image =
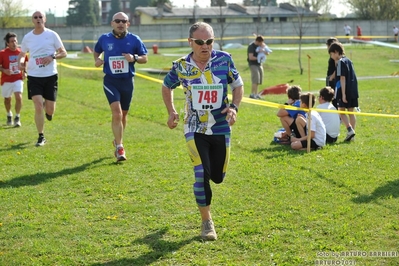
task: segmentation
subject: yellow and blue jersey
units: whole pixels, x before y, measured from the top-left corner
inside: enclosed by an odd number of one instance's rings
[[[233,91],[235,87],[243,86],[242,80],[229,53],[213,50],[209,60],[203,72],[195,63],[190,54],[175,61],[174,61],[171,69],[164,79],[164,86],[173,89],[181,85],[185,94],[185,106],[184,129],[185,134],[191,132],[200,133],[210,135],[221,135],[230,133],[231,129],[226,120],[226,115],[220,112],[229,105],[228,94],[228,84]]]

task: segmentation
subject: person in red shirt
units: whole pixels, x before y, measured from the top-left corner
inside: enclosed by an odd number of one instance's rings
[[[362,36],[362,30],[360,26],[358,24],[357,27],[357,35],[358,37]]]
[[[20,117],[20,113],[22,106],[23,81],[26,77],[26,72],[19,69],[17,60],[20,52],[18,45],[17,35],[12,32],[8,32],[4,38],[6,48],[0,51],[0,65],[1,77],[2,95],[4,98],[4,103],[7,114],[7,125],[10,126],[15,125],[13,126],[17,127],[21,126]],[[11,109],[11,99],[13,92],[15,96],[15,117],[13,122],[12,118],[13,115]],[[25,59],[27,60],[27,56]]]

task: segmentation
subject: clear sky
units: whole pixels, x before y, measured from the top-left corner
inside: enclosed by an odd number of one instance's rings
[[[38,11],[36,10],[47,12],[48,12],[50,9],[53,14],[55,12],[56,16],[66,16],[69,5],[69,0],[38,0],[34,1],[30,0],[21,0],[22,3],[24,8],[29,10],[29,15],[33,14],[33,12]]]
[[[55,12],[56,16],[66,16],[69,5],[69,0],[39,0],[35,1],[29,0],[21,0],[24,7],[29,10],[29,14],[32,14],[34,11],[39,10],[47,12],[51,10],[52,13]],[[171,0],[174,6],[183,7],[192,7],[194,4],[194,0]],[[340,5],[340,0],[332,0],[334,9],[330,12],[340,16],[345,8],[341,3]],[[210,6],[210,0],[197,0],[197,4],[202,7]],[[227,3],[242,3],[242,0],[226,0]]]

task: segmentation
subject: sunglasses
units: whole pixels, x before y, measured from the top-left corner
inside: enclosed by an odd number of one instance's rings
[[[118,24],[121,22],[124,24],[128,23],[127,22],[127,20],[121,19],[115,19],[114,22]]]
[[[196,43],[196,44],[201,46],[205,44],[207,45],[211,45],[214,41],[214,39],[206,39],[208,40],[196,39],[192,38],[190,39]]]
[[[37,19],[39,18],[40,19],[44,18],[41,16],[35,16],[32,18]]]

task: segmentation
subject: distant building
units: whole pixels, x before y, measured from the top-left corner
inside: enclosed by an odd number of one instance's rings
[[[298,20],[298,14],[302,17],[304,21],[314,21],[319,17],[318,13],[309,10],[309,8],[301,7],[296,7],[288,3],[282,3],[278,6],[245,6],[238,4],[229,4],[226,6],[209,7],[203,8],[197,6],[192,8],[181,8],[173,7],[167,4],[161,5],[157,7],[137,7],[133,16],[131,16],[133,25],[171,24],[191,24],[197,21],[203,21],[209,23],[215,23],[219,22],[230,23],[250,23],[273,22],[281,22],[294,21]]]
[[[101,24],[106,25],[104,24],[108,24],[110,20],[109,17],[109,13],[111,9],[111,0],[100,0],[101,4],[100,3],[101,20]],[[120,3],[120,11],[123,12],[127,14],[129,18],[132,18],[132,15],[130,9],[130,0],[121,0]]]

